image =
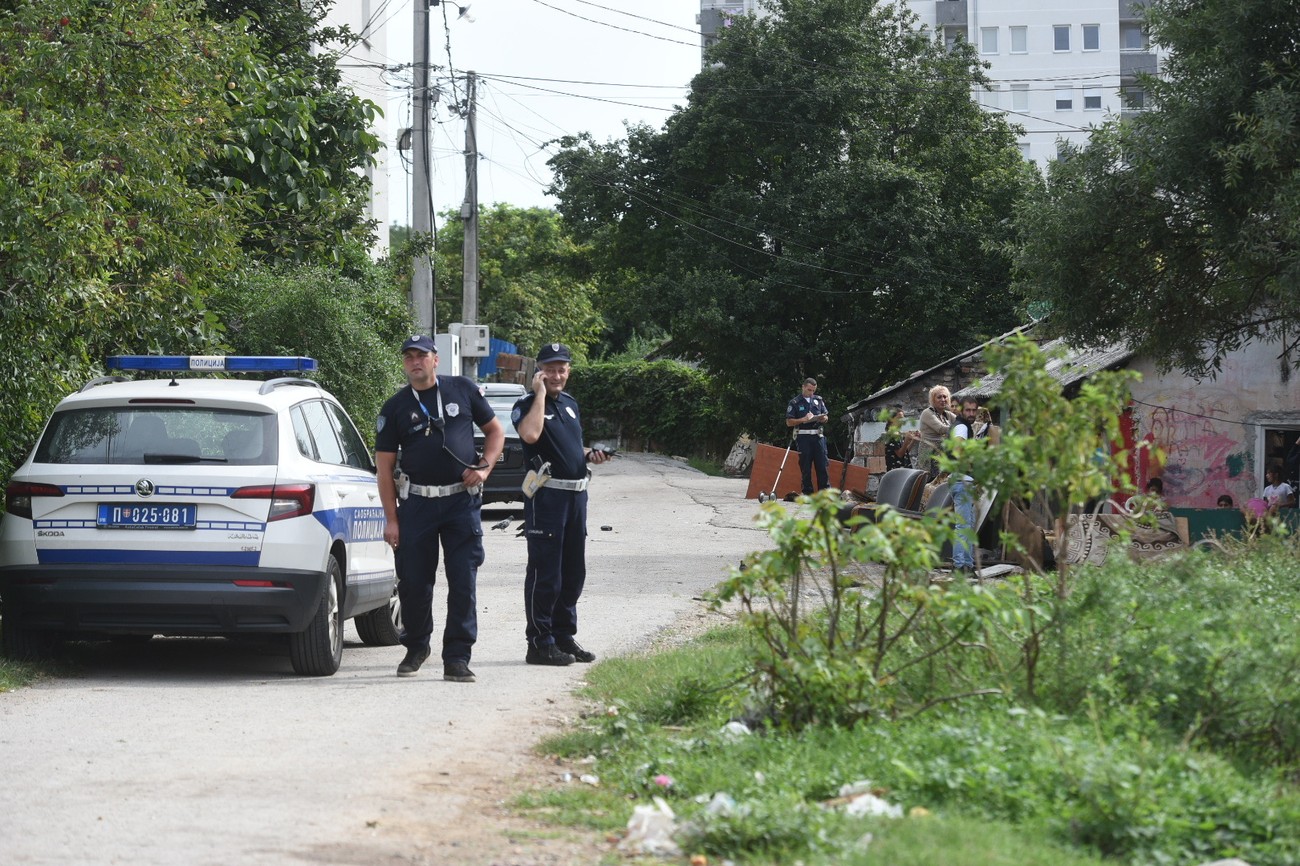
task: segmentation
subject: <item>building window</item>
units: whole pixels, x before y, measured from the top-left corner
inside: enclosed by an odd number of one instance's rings
[[[963,42],[967,39],[964,28],[952,27],[944,27],[944,37],[945,47],[950,51],[955,47],[958,42]]]
[[[1055,93],[1055,109],[1058,111],[1069,111],[1073,110],[1073,87],[1057,87]]]
[[[1011,94],[1011,107],[1013,111],[1020,111],[1024,112],[1029,110],[1029,84],[1013,84],[1010,86]]]
[[[1029,161],[1031,160],[1031,145],[1027,142],[1019,142],[1018,146],[1021,156],[1024,160]]]
[[[981,100],[983,105],[989,108],[996,109],[1000,108],[1001,103],[1000,94],[1000,87],[997,85],[991,85],[981,95]]]
[[[1027,26],[1013,26],[1009,28],[1011,38],[1010,52],[1014,54],[1021,54],[1028,53],[1027,42]]]
[[[1082,24],[1083,51],[1100,51],[1100,25],[1096,24]]]
[[[1120,44],[1121,50],[1130,51],[1144,51],[1148,49],[1147,36],[1140,22],[1121,22],[1120,27]]]
[[[1145,109],[1145,92],[1141,86],[1135,84],[1133,85],[1126,85],[1121,88],[1121,95],[1125,110],[1139,111]]]
[[[998,34],[999,28],[995,27],[983,27],[980,29],[981,49],[981,54],[998,54]]]
[[[1083,106],[1085,111],[1100,111],[1102,108],[1102,92],[1101,88],[1085,88],[1083,94]]]
[[[1070,49],[1070,33],[1071,29],[1070,25],[1054,25],[1053,29],[1054,37],[1054,51],[1059,52],[1068,52]]]

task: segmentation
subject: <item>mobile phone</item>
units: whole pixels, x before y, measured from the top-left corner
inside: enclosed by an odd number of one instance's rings
[[[591,448],[591,452],[600,452],[604,454],[608,457],[612,457],[616,455],[617,451],[616,449],[602,443],[596,443]],[[588,455],[588,460],[591,458]]]

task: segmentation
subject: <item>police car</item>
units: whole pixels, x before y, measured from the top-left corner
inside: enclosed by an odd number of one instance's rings
[[[317,369],[314,359],[217,356],[124,356],[107,359],[109,371],[154,371],[163,377],[129,380],[120,375],[96,379],[59,403],[33,451],[6,488],[6,513],[0,524],[0,642],[10,659],[39,659],[63,638],[171,635],[285,635],[293,670],[302,675],[332,675],[341,665],[344,620],[352,617],[362,642],[373,645],[398,644],[400,621],[392,556],[383,541],[384,518],[371,453],[339,402],[311,380],[293,374],[263,381],[170,375],[181,371],[302,373]]]

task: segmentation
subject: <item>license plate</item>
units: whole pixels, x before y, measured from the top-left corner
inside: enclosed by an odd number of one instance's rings
[[[194,528],[196,523],[196,505],[170,504],[144,505],[136,504],[100,504],[98,507],[97,526],[101,528],[188,529]]]

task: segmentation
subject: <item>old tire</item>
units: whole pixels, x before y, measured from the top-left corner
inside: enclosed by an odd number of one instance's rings
[[[395,586],[394,586],[389,603],[355,617],[354,621],[358,635],[363,643],[369,646],[393,646],[399,644],[402,629],[400,600]]]
[[[342,611],[340,604],[340,587],[342,580],[342,570],[332,553],[328,560],[327,569],[329,578],[310,623],[303,631],[290,635],[290,659],[295,673],[306,676],[329,676],[337,672],[341,664],[343,637]]]

